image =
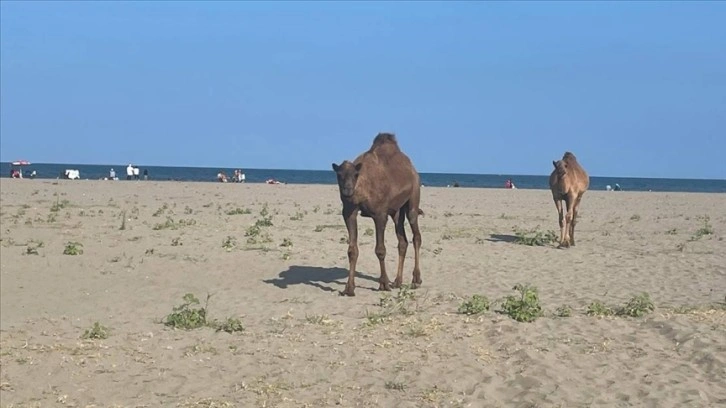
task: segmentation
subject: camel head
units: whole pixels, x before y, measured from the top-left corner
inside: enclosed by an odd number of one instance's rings
[[[336,174],[340,192],[343,197],[349,197],[353,196],[362,165],[362,163],[354,164],[347,160],[339,165],[333,163],[332,167]]]
[[[559,161],[554,161],[552,162],[555,169],[557,173],[560,177],[564,176],[567,172],[568,165],[567,164],[564,160],[557,160]]]

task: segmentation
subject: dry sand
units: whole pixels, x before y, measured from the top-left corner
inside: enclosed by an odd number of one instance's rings
[[[378,304],[383,294],[377,291],[378,262],[373,251],[372,220],[362,218],[356,298],[338,296],[347,276],[346,238],[336,186],[244,185],[201,183],[20,180],[1,179],[1,406],[150,407],[162,406],[315,407],[456,407],[605,406],[710,407],[726,404],[726,241],[726,194],[587,192],[582,203],[577,246],[566,250],[513,243],[513,228],[557,230],[557,216],[549,191],[422,188],[422,286],[405,305],[411,314],[395,314],[378,324],[366,317],[387,311]],[[463,299],[479,293],[494,301],[512,293],[517,282],[537,286],[545,315],[532,323],[519,323],[493,309],[483,315],[467,317],[456,312]],[[234,335],[208,328],[175,331],[159,323],[189,291],[203,300],[210,292],[209,319],[239,318],[246,329]],[[593,300],[620,306],[640,291],[649,293],[657,309],[642,318],[588,316],[583,312]],[[245,232],[260,216],[266,202],[274,225],[261,230],[272,242],[248,245]],[[396,241],[390,221],[386,232],[389,276],[395,274]],[[80,338],[97,321],[111,330],[104,340]],[[707,214],[714,233],[692,241]],[[83,243],[81,256],[62,255],[69,241]],[[414,252],[409,246],[404,279],[410,283]],[[553,312],[565,303],[573,308],[572,317],[558,318]],[[153,229],[171,217],[178,229]],[[251,214],[227,215],[234,208],[251,209]],[[228,236],[237,240],[234,248],[222,248]],[[25,253],[42,242],[37,255]],[[279,246],[288,238],[292,247]]]

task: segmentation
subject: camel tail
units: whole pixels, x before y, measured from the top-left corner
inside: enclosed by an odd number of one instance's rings
[[[422,209],[421,211],[420,207],[418,210],[417,208],[417,211],[419,215],[423,216],[425,215],[423,211]]]

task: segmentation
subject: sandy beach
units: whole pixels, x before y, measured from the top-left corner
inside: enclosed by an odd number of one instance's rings
[[[372,219],[360,218],[360,250],[356,297],[339,296],[347,277],[347,245],[337,186],[1,179],[0,188],[2,239],[0,247],[0,396],[2,407],[583,407],[587,406],[710,407],[726,405],[726,194],[608,192],[591,190],[583,198],[575,248],[559,249],[553,244],[530,246],[517,243],[514,230],[558,231],[556,210],[548,190],[422,188],[422,289],[379,293]],[[207,304],[207,320],[239,319],[245,330],[229,333],[208,327],[186,330],[169,328],[162,322],[190,292]],[[529,323],[516,321],[497,310],[516,284],[536,286],[544,315]],[[656,309],[642,317],[587,315],[593,301],[617,308],[646,291]],[[461,304],[476,293],[491,300],[490,310],[475,316],[457,312]],[[389,222],[386,232],[388,274],[394,277],[397,254],[393,225]],[[108,329],[107,338],[83,338],[96,322]],[[403,280],[410,283],[414,248],[409,245]],[[561,316],[565,306],[571,307],[571,316]]]

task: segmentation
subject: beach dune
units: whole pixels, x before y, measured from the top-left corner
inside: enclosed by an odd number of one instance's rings
[[[557,214],[549,190],[422,188],[422,288],[379,293],[372,219],[359,218],[359,254],[356,297],[339,296],[347,277],[347,241],[337,186],[0,179],[0,398],[2,406],[204,407],[464,407],[599,406],[712,407],[726,404],[726,213],[726,194],[586,192],[580,208],[576,247],[557,250],[555,242],[531,247],[517,243],[517,231],[558,231]],[[185,330],[168,328],[163,322],[188,292],[206,302],[207,321],[237,319],[245,329],[230,333],[210,327]],[[544,314],[531,323],[519,322],[498,311],[517,283],[536,287]],[[587,315],[593,301],[615,309],[646,292],[656,309],[640,317]],[[457,311],[474,293],[485,296],[492,302],[491,310],[470,317]],[[395,270],[396,240],[391,222],[386,233],[388,271]],[[413,251],[408,251],[403,282],[411,281]]]

